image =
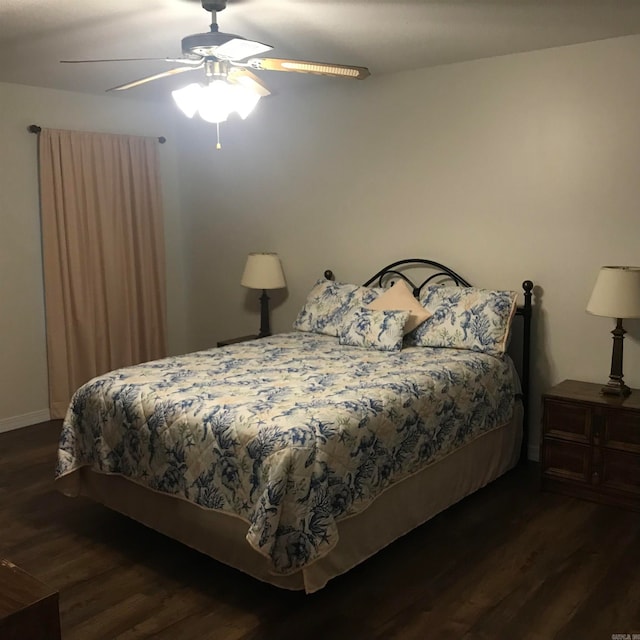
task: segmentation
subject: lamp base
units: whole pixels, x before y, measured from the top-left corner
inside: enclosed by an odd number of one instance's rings
[[[615,381],[611,380],[607,384],[602,386],[601,390],[601,394],[605,395],[620,396],[625,397],[631,394],[631,389],[625,384],[621,381]]]
[[[613,336],[613,344],[610,375],[608,383],[602,387],[601,393],[605,395],[612,395],[625,397],[631,393],[631,389],[623,382],[623,340],[626,332],[623,327],[621,318],[616,318],[616,328],[611,332]]]
[[[258,337],[260,338],[269,337],[271,334],[269,318],[269,298],[265,290],[263,288],[263,292],[260,297],[261,309],[261,322],[260,329]]]

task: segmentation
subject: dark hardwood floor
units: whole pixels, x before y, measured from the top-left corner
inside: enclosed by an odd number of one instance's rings
[[[120,639],[215,640],[362,639],[454,639],[611,640],[612,634],[640,633],[640,514],[539,491],[536,465],[521,467],[453,507],[313,595],[283,591],[257,581],[85,499],[69,499],[55,491],[52,478],[60,422],[50,422],[0,435],[0,554],[59,592],[63,640]]]

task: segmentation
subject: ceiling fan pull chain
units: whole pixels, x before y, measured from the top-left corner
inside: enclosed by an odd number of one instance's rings
[[[221,149],[220,136],[220,123],[218,122],[216,123],[217,135],[217,140],[216,149],[219,150]]]

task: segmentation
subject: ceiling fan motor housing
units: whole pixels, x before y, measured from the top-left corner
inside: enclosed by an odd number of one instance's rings
[[[216,2],[209,2],[205,0],[202,0],[201,4],[204,9],[210,12],[216,12],[221,11],[225,9],[227,5],[226,0],[220,0]]]

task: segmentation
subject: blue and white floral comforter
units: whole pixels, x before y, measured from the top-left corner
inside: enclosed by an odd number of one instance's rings
[[[248,522],[247,542],[269,559],[274,573],[291,574],[328,553],[338,540],[336,521],[364,510],[383,490],[481,434],[511,420],[517,385],[509,358],[446,348],[411,347],[395,353],[339,345],[336,337],[298,332],[165,359],[118,370],[93,379],[76,392],[69,407],[60,439],[57,472],[58,478],[85,466],[102,473],[119,474],[149,488],[191,501],[203,507],[239,516]]]

